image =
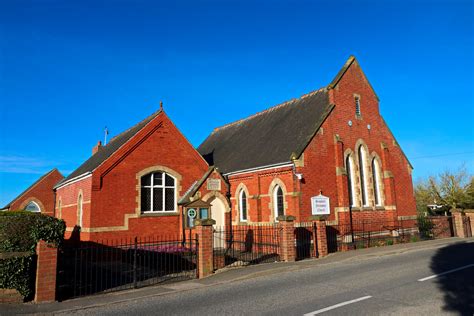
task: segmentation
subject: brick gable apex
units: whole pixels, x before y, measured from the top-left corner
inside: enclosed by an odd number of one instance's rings
[[[136,149],[152,135],[159,130],[165,125],[174,130],[178,136],[183,138],[188,148],[181,148],[181,150],[186,150],[194,153],[196,160],[202,163],[204,168],[208,168],[208,164],[204,159],[189,142],[186,138],[172,122],[162,109],[157,115],[132,137],[108,158],[99,165],[96,169],[92,171],[92,190],[100,190],[102,183],[102,178],[127,157],[131,153]]]
[[[351,55],[335,77],[327,87],[328,90],[335,89],[348,70],[354,65],[358,68],[361,74],[371,89],[374,95],[378,102],[380,100],[374,89],[361,67],[355,56]]]
[[[10,206],[20,199],[43,182],[49,179],[51,179],[57,182],[64,178],[64,176],[59,172],[57,168],[55,168],[43,175],[32,184],[9,203],[2,208],[2,209],[6,209],[10,208]]]

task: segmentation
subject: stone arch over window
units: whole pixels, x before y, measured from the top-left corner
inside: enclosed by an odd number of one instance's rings
[[[370,197],[369,190],[370,177],[369,158],[369,152],[366,144],[361,140],[356,143],[357,161],[358,159],[359,171],[360,185],[362,206],[370,206],[369,201]]]
[[[374,202],[375,206],[384,206],[384,188],[382,172],[382,163],[380,157],[374,152],[371,156],[371,160],[372,178],[374,197]]]
[[[347,175],[348,189],[349,203],[351,207],[358,206],[358,201],[359,201],[358,197],[357,182],[356,167],[354,156],[354,152],[349,149],[345,153],[345,167]]]
[[[182,190],[180,185],[182,177],[179,173],[165,166],[153,166],[142,170],[136,174],[137,182],[137,206],[136,210],[137,214],[145,214],[160,213],[164,214],[169,213],[177,213],[178,211],[177,201],[179,200],[179,192]]]
[[[82,227],[83,223],[83,194],[82,190],[80,190],[78,195],[77,204],[77,226]]]
[[[271,221],[277,221],[277,217],[281,215],[286,215],[287,213],[288,204],[286,200],[287,189],[283,181],[279,178],[275,178],[271,183],[269,188],[269,192],[270,202],[269,207],[271,211]]]
[[[237,203],[236,204],[237,208],[238,218],[240,222],[245,222],[249,221],[249,213],[250,209],[249,204],[249,198],[250,196],[247,188],[244,183],[240,183],[237,188],[235,196],[236,198]]]
[[[36,212],[42,212],[46,211],[44,206],[40,200],[34,197],[31,197],[26,200],[20,205],[19,209],[27,211]],[[26,208],[29,207],[29,209]]]

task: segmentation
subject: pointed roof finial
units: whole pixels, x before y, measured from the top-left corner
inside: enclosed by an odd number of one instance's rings
[[[160,109],[162,112],[163,108],[163,102],[164,101],[160,100]]]

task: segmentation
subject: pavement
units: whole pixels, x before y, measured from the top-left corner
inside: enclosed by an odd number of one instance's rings
[[[170,300],[174,297],[187,297],[192,296],[197,297],[203,293],[222,288],[222,294],[226,289],[230,293],[239,286],[258,288],[258,283],[248,283],[268,280],[292,278],[292,273],[296,279],[298,274],[302,279],[297,282],[304,283],[305,274],[309,275],[314,271],[329,275],[334,266],[342,266],[356,262],[358,266],[353,265],[352,268],[361,271],[359,267],[368,266],[364,262],[369,262],[375,259],[383,259],[390,260],[392,256],[416,254],[420,257],[436,252],[440,249],[468,243],[474,243],[474,239],[449,238],[419,242],[335,253],[320,259],[311,259],[294,262],[284,262],[270,263],[244,267],[223,269],[216,273],[204,279],[186,281],[163,285],[153,286],[137,289],[91,296],[59,302],[36,304],[32,303],[16,304],[0,304],[0,315],[37,314],[41,315],[82,313],[103,314],[98,311],[112,311],[119,306],[123,306],[123,311],[131,308],[140,302],[153,301],[157,304],[161,301]],[[341,289],[334,285],[334,294]],[[405,260],[403,256],[399,256],[400,263]],[[295,309],[286,311],[292,315]],[[171,310],[164,314],[175,313]],[[283,306],[278,311],[285,311]],[[228,299],[233,300],[232,293]],[[162,296],[161,300],[154,299]]]

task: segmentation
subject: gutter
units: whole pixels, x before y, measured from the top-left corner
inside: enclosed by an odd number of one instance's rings
[[[246,169],[235,171],[223,174],[223,176],[227,177],[230,176],[240,174],[248,173],[256,171],[260,171],[282,167],[289,167],[293,166],[293,162],[282,162],[284,163],[280,163],[262,166]]]
[[[72,183],[77,182],[83,179],[90,177],[92,175],[92,171],[91,173],[90,171],[85,173],[68,180],[65,182],[59,184],[52,188],[55,190],[56,190],[65,186]]]

